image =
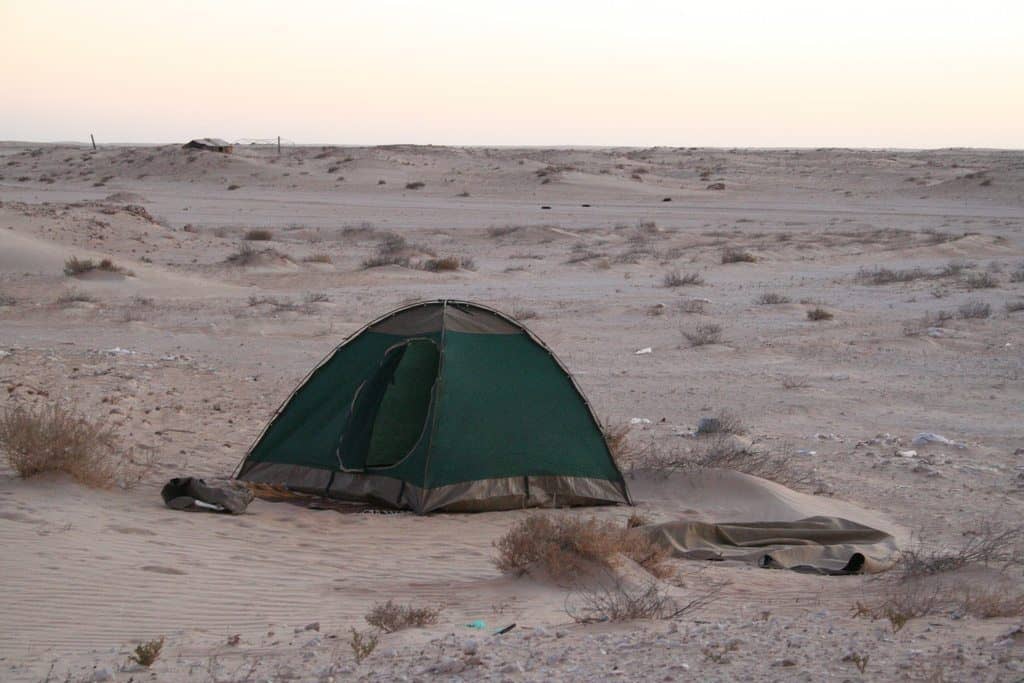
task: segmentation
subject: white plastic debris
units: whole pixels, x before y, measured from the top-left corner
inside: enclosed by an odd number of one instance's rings
[[[642,425],[651,424],[652,422],[649,418],[634,417],[630,419],[630,425]]]
[[[912,444],[916,446],[921,446],[933,443],[935,443],[952,446],[959,449],[962,449],[966,447],[964,444],[953,441],[941,435],[933,433],[920,433],[912,440]]]
[[[897,453],[900,457],[909,458],[913,458],[917,456],[917,451],[908,449],[909,450],[898,450]]]
[[[817,452],[815,450],[805,449],[800,449],[796,451],[796,455],[807,456],[812,457],[817,455]]]
[[[106,354],[114,356],[133,355],[135,354],[135,351],[119,347],[115,347],[105,351]]]
[[[652,347],[645,347],[635,352],[635,355],[640,355],[651,354],[653,351]]]
[[[9,351],[5,351],[7,350],[0,349],[0,359],[2,359],[12,355],[13,354]]]

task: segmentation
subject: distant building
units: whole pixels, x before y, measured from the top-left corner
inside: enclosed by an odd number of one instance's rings
[[[193,139],[182,146],[186,149],[198,149],[208,151],[212,151],[229,154],[233,152],[233,145],[224,140],[216,138],[201,138],[197,139]]]

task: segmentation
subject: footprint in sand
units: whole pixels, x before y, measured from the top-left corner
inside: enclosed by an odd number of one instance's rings
[[[151,565],[141,566],[141,570],[158,573],[172,575],[186,575],[186,571],[174,568]]]

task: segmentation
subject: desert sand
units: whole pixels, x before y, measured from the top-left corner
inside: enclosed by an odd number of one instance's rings
[[[791,489],[732,473],[751,493],[728,499],[635,469],[627,479],[638,506],[553,511],[622,520],[637,511],[655,521],[845,514],[883,527],[905,544],[957,545],[981,520],[1013,526],[1024,512],[1024,153],[960,149],[929,151],[379,147],[239,147],[231,156],[164,146],[2,145],[0,154],[0,407],[62,402],[116,425],[127,443],[153,462],[143,482],[130,490],[96,490],[52,474],[22,481],[0,461],[0,680],[739,680],[1020,680],[1024,673],[1021,617],[980,618],[951,611],[913,620],[896,633],[886,621],[854,617],[853,606],[884,591],[885,576],[826,577],[740,565],[679,560],[679,595],[699,594],[704,583],[726,584],[717,600],[676,620],[579,625],[565,613],[566,589],[536,578],[503,576],[493,565],[493,542],[528,511],[467,515],[353,514],[257,500],[243,516],[175,512],[163,506],[158,489],[170,476],[228,476],[282,401],[324,355],[367,322],[406,302],[442,297],[476,300],[515,315],[541,337],[571,370],[599,415],[612,423],[635,422],[630,439],[640,450],[687,451],[698,419],[726,410],[742,419],[749,439],[807,475]],[[437,625],[385,635],[371,657],[356,664],[346,641],[371,606],[386,599],[444,606]],[[966,569],[957,579],[1022,591],[1019,567]],[[137,642],[166,636],[163,654],[148,672],[125,664]],[[66,276],[62,266],[71,257],[111,260],[129,272]],[[391,234],[405,239],[397,264],[365,268]],[[711,323],[722,326],[718,342],[692,347],[683,333]],[[927,274],[878,284],[863,275],[880,268]],[[463,260],[458,270],[433,272],[416,266],[447,255]],[[702,285],[665,286],[673,272],[699,274]],[[722,263],[727,248],[750,253],[754,262]],[[229,260],[244,244],[256,250],[245,266]],[[924,431],[956,443],[911,444]],[[255,228],[272,232],[268,242],[242,239]],[[784,296],[784,303],[759,304],[766,293]],[[502,637],[489,632],[514,622],[517,628]],[[870,656],[862,673],[850,654]],[[833,318],[809,320],[815,307]],[[464,626],[486,620],[487,632]]]

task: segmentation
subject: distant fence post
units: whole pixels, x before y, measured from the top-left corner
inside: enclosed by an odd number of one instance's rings
[[[277,138],[277,153],[279,157],[281,153],[281,139],[279,135]]]
[[[93,134],[90,134],[90,136],[92,143],[92,148],[95,152],[96,148],[96,144],[95,139]]]

